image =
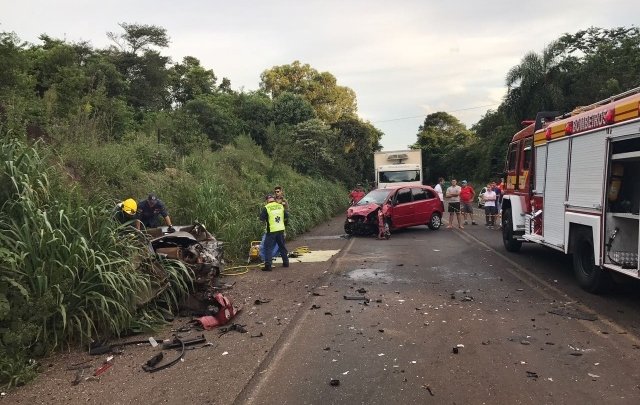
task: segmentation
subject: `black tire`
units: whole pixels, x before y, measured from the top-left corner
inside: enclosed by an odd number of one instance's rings
[[[600,293],[608,291],[612,285],[612,280],[611,275],[595,264],[593,245],[591,230],[585,230],[581,229],[577,231],[573,240],[573,269],[579,285],[585,290],[592,293]]]
[[[352,223],[347,220],[344,225],[344,230],[347,235],[353,235],[354,233],[354,227],[353,223]]]
[[[506,250],[510,252],[519,252],[522,246],[522,242],[515,239],[513,233],[512,224],[511,209],[507,208],[503,210],[502,217],[502,229],[503,243]]]
[[[430,229],[433,230],[437,230],[440,228],[442,224],[441,215],[437,213],[433,213],[428,224],[427,224]]]

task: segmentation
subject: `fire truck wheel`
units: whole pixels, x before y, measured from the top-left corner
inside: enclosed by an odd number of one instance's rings
[[[441,221],[441,216],[437,213],[433,213],[429,222],[427,225],[432,230],[438,230],[441,226],[442,222]]]
[[[573,245],[573,268],[577,279],[580,286],[585,290],[592,293],[601,293],[606,291],[612,286],[612,279],[609,273],[605,272],[601,267],[595,264],[591,229],[587,230],[578,230],[575,237]]]
[[[503,243],[506,250],[510,252],[519,252],[523,242],[517,240],[513,238],[512,219],[510,207],[503,210],[502,217],[502,229]]]

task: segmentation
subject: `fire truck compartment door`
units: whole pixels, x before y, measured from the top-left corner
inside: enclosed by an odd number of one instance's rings
[[[543,218],[543,233],[544,241],[555,246],[563,246],[564,240],[565,208],[568,166],[568,157],[569,143],[567,139],[562,141],[552,142],[548,144],[547,158],[547,165],[543,209],[544,220]]]
[[[536,147],[535,152],[535,191],[536,194],[543,194],[545,189],[546,164],[547,154],[547,146],[546,144]]]
[[[568,200],[569,206],[601,210],[603,194],[602,190],[605,167],[605,158],[606,138],[602,131],[598,131],[593,133],[575,137],[572,139],[571,152],[571,170],[569,180],[569,196]]]

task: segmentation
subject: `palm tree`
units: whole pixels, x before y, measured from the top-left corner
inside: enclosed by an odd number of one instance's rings
[[[557,109],[562,106],[564,97],[559,82],[560,70],[558,64],[559,49],[556,42],[546,46],[541,55],[531,51],[523,57],[520,63],[509,70],[506,77],[506,83],[508,90],[505,100],[509,114],[517,121],[535,116],[538,111]]]

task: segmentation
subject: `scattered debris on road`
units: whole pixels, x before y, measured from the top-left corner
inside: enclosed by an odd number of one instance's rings
[[[344,295],[344,299],[347,300],[359,300],[367,302],[369,302],[369,299],[365,296],[354,296]]]
[[[599,318],[595,314],[589,313],[573,308],[554,308],[548,311],[549,313],[569,318],[570,319],[577,319],[591,321],[595,321]]]
[[[428,391],[431,396],[435,396],[435,395],[432,390],[430,386],[428,384],[426,385],[422,385],[422,388]]]

